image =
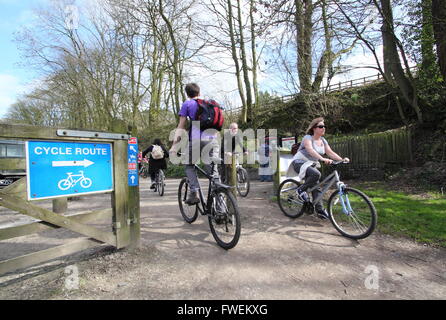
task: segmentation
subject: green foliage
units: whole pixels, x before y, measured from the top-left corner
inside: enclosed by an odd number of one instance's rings
[[[185,176],[185,166],[183,165],[175,165],[169,162],[167,166],[167,170],[165,170],[165,176],[168,178],[181,178]]]
[[[144,148],[149,145],[152,144],[154,139],[159,138],[167,149],[169,149],[171,145],[169,139],[171,131],[177,127],[177,121],[174,114],[170,111],[163,110],[158,112],[152,120],[150,125],[145,125],[146,122],[139,125],[138,135],[140,147]],[[141,116],[145,119],[149,118],[148,112],[144,112]]]
[[[302,135],[305,131],[310,121],[316,117],[323,116],[329,126],[329,130],[330,134],[339,134],[363,132],[377,132],[399,127],[403,125],[400,119],[395,102],[391,97],[389,87],[383,82],[378,82],[365,86],[323,94],[316,94],[304,97],[298,96],[293,100],[287,103],[275,106],[274,109],[266,113],[262,114],[262,122],[259,128],[277,128],[280,135]],[[409,107],[404,105],[405,111],[409,116],[416,118]]]

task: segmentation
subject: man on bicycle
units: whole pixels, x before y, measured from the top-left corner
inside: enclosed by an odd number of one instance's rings
[[[224,164],[222,167],[222,173],[221,178],[223,182],[227,181],[230,174],[230,167],[229,165],[232,161],[224,156],[226,155],[230,157],[236,151],[237,145],[242,149],[244,154],[247,154],[247,150],[243,145],[241,137],[238,134],[238,124],[234,122],[230,124],[229,133],[225,132],[221,149],[221,158],[225,159]]]
[[[197,152],[201,153],[203,149],[209,150],[209,154],[203,154],[203,159],[201,159],[205,164],[205,171],[211,174],[210,158],[216,158],[219,154],[219,145],[217,137],[217,132],[208,132],[213,130],[201,131],[198,121],[192,121],[188,134],[188,141],[189,161],[185,168],[185,171],[189,181],[190,191],[185,202],[189,205],[193,205],[199,203],[198,193],[199,189],[198,177],[193,164],[197,160]],[[177,152],[177,146],[181,139],[181,134],[183,130],[187,130],[187,120],[188,116],[191,120],[195,120],[199,107],[197,100],[200,95],[200,89],[198,85],[194,83],[188,83],[185,88],[186,94],[189,99],[184,102],[179,113],[180,118],[170,152],[176,154]]]

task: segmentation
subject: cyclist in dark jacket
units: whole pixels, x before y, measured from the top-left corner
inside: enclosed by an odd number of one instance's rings
[[[153,143],[153,144],[143,151],[142,156],[144,159],[148,153],[150,153],[149,160],[149,172],[151,179],[151,185],[150,189],[154,189],[155,187],[155,183],[156,175],[160,169],[164,170],[167,169],[167,165],[166,160],[169,156],[168,152],[162,143],[160,139],[155,139]],[[164,153],[163,158],[159,159],[154,159],[152,156],[152,152],[155,145],[160,146]]]

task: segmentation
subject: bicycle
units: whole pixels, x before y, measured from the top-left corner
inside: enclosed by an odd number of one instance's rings
[[[186,203],[189,186],[189,182],[186,176],[181,180],[178,191],[178,200],[181,214],[185,221],[191,224],[197,219],[199,211],[203,215],[207,215],[211,232],[218,245],[226,250],[233,248],[238,243],[241,232],[241,224],[239,211],[236,199],[230,190],[232,187],[221,183],[218,173],[214,174],[209,174],[195,164],[195,170],[201,172],[209,181],[208,194],[206,200],[203,194],[201,184],[199,188],[199,203],[191,206]],[[211,164],[212,172],[214,172],[216,163],[212,160]]]
[[[250,179],[247,170],[244,168],[242,166],[239,162],[239,158],[238,156],[242,153],[238,152],[233,152],[229,154],[236,155],[236,188],[238,193],[241,197],[245,197],[248,195],[250,188]]]
[[[250,179],[247,170],[244,168],[242,166],[239,162],[239,158],[238,156],[242,153],[236,152],[232,153],[237,156],[236,161],[236,167],[237,179],[236,183],[238,192],[241,197],[245,197],[248,195],[250,188]]]
[[[165,182],[164,183],[165,177],[164,173],[162,169],[159,169],[155,177],[155,187],[154,192],[157,192],[158,190],[158,194],[161,196],[163,196],[164,192]]]
[[[362,239],[368,237],[375,229],[377,222],[377,215],[376,210],[370,198],[361,191],[347,186],[340,180],[340,176],[336,168],[339,164],[346,163],[342,161],[338,161],[331,163],[334,171],[321,182],[315,186],[307,190],[309,198],[313,190],[325,184],[321,194],[315,199],[307,201],[303,201],[299,196],[297,190],[300,184],[296,179],[292,178],[286,179],[280,184],[277,195],[278,203],[281,210],[285,215],[291,218],[297,218],[301,216],[305,213],[310,214],[314,214],[314,204],[322,201],[322,197],[332,185],[336,184],[337,190],[330,195],[328,202],[328,207],[329,219],[337,231],[345,237],[353,239]],[[292,168],[292,163],[287,173],[292,172],[297,176]]]
[[[149,166],[148,162],[141,161],[141,166],[139,170],[139,175],[143,178],[147,178],[149,175]]]

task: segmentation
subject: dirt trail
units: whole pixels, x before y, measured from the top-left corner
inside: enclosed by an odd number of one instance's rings
[[[191,225],[184,222],[178,210],[177,197],[178,180],[168,180],[165,196],[161,198],[148,189],[148,181],[144,180],[141,187],[141,248],[133,252],[105,247],[99,250],[92,250],[20,272],[0,277],[0,299],[351,299],[446,299],[446,250],[424,246],[405,239],[401,239],[375,233],[365,240],[353,241],[340,236],[329,222],[324,222],[312,216],[306,216],[296,220],[289,219],[282,214],[276,203],[271,202],[272,184],[253,181],[252,190],[247,199],[239,198],[239,205],[242,216],[242,233],[239,243],[234,249],[226,251],[217,246],[210,232],[207,220],[201,216]],[[60,229],[33,237],[44,243],[51,243],[50,239],[59,238],[69,238],[74,236]],[[67,281],[71,272],[65,273],[67,265],[75,266],[79,276],[79,289],[70,289]],[[29,244],[30,240],[20,238],[13,243],[7,243],[8,253],[13,247],[21,252],[21,245]],[[109,197],[104,196],[96,200],[109,204]],[[0,252],[0,259],[4,259],[4,253],[3,248]],[[55,232],[61,232],[58,238]]]

